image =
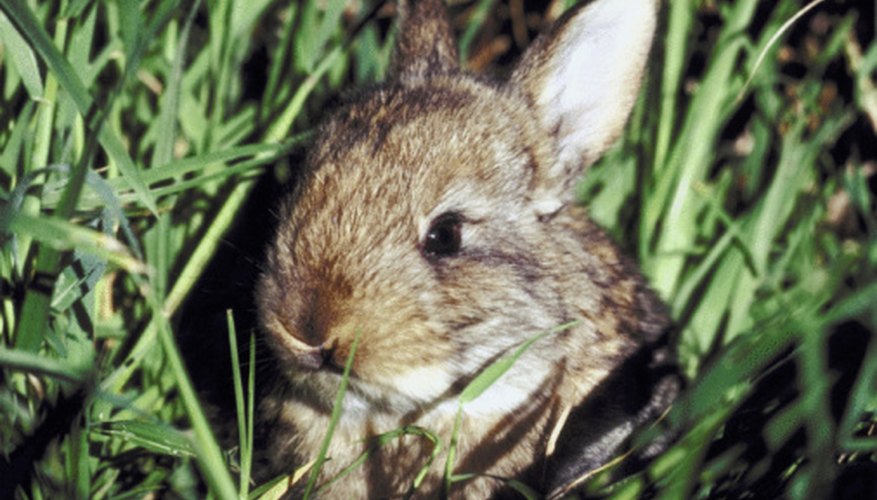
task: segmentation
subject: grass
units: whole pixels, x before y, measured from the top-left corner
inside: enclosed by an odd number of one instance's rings
[[[340,88],[382,79],[391,47],[388,12],[370,2],[310,1],[101,2],[0,0],[0,301],[0,473],[2,498],[168,496],[231,498],[271,494],[270,484],[251,484],[253,374],[239,374],[236,400],[242,438],[235,450],[220,449],[177,349],[182,304],[195,300],[204,273],[220,252],[246,245],[234,237],[258,183],[273,185],[288,177],[296,152]],[[877,344],[869,341],[877,326],[877,219],[874,200],[877,49],[873,8],[825,1],[787,25],[806,5],[803,1],[668,2],[647,84],[622,141],[588,176],[580,188],[592,216],[632,253],[671,308],[679,329],[677,352],[692,383],[663,423],[680,430],[678,442],[640,474],[620,481],[598,473],[586,487],[600,496],[630,497],[649,491],[667,498],[729,496],[760,490],[796,499],[868,491],[877,445],[872,433],[877,407]],[[558,14],[567,1],[542,9],[512,0],[453,1],[454,20],[464,59],[472,67],[503,71],[547,16]],[[247,310],[234,310],[236,321],[226,323],[222,306],[222,340]],[[386,439],[408,432],[430,437],[428,430],[408,429]]]

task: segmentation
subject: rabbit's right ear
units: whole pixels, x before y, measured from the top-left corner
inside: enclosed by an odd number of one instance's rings
[[[432,75],[449,73],[458,69],[458,53],[448,18],[448,14],[443,0],[397,0],[401,28],[397,36],[395,49],[390,64],[390,78],[404,83],[426,79]]]
[[[558,158],[550,165],[544,165],[538,175],[536,197],[546,201],[568,198],[572,195],[572,186],[584,169],[596,161],[620,135],[636,99],[652,42],[659,0],[591,0],[576,6],[548,32],[535,41],[517,65],[509,84],[527,97],[535,108],[538,125],[554,139]]]

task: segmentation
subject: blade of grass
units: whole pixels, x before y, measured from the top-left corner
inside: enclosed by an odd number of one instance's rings
[[[71,480],[66,491],[71,498],[87,498],[91,489],[91,477],[90,462],[88,452],[87,434],[84,430],[83,425],[84,415],[79,414],[76,418],[80,421],[74,423],[71,427],[71,431],[66,440],[66,457],[67,475]]]
[[[325,3],[321,21],[317,30],[314,42],[315,47],[321,52],[328,43],[333,34],[337,31],[341,23],[341,18],[347,2],[344,0],[330,0]]]
[[[215,179],[247,173],[251,170],[274,162],[311,136],[309,132],[297,135],[286,141],[276,144],[257,144],[234,147],[174,161],[161,168],[144,171],[142,179],[149,184],[163,183],[194,174],[202,174],[198,177],[160,188],[155,188],[151,191],[157,196],[175,193],[193,187],[201,186],[206,179]],[[129,193],[130,187],[125,178],[117,177],[100,183],[109,187],[111,192],[120,202],[135,201]],[[46,207],[54,207],[59,201],[60,193],[67,181],[62,179],[58,181],[49,180],[45,187],[42,201]],[[87,210],[102,206],[108,201],[105,195],[97,192],[84,192],[80,199],[79,210]],[[250,156],[256,157],[231,166],[226,165]],[[205,175],[206,170],[214,173]],[[90,177],[86,180],[91,185]]]
[[[474,379],[467,384],[458,397],[459,402],[461,406],[470,403],[479,397],[515,364],[520,357],[536,342],[546,337],[569,329],[577,325],[580,321],[571,321],[548,330],[529,339],[523,343],[510,354],[499,359],[491,364],[477,375]]]
[[[812,0],[810,3],[803,7],[793,16],[789,19],[772,35],[767,44],[759,54],[747,79],[744,83],[736,99],[737,103],[741,101],[749,88],[753,79],[768,53],[770,48],[773,47],[780,38],[789,31],[789,30],[796,22],[810,11],[826,0]]]
[[[226,117],[226,104],[228,97],[228,85],[232,78],[229,73],[231,53],[231,42],[232,38],[229,33],[230,29],[232,9],[232,0],[218,0],[207,5],[210,11],[209,20],[211,26],[210,33],[210,65],[216,85],[211,89],[212,98],[208,116],[209,124],[205,132],[210,147],[219,145],[219,139],[213,132],[219,130],[220,124]]]
[[[483,25],[488,13],[494,6],[496,0],[479,0],[472,11],[472,15],[465,29],[458,42],[460,60],[465,63],[468,59],[470,55],[471,46],[478,32]]]
[[[256,395],[255,388],[256,349],[255,334],[251,333],[250,337],[249,348],[248,380],[247,393],[246,435],[247,437],[245,450],[241,454],[242,482],[246,482],[248,489],[252,467],[254,448],[255,404]]]
[[[211,426],[203,412],[170,329],[168,318],[163,312],[160,300],[144,284],[140,286],[144,288],[152,309],[159,339],[164,351],[169,366],[175,380],[195,435],[194,443],[198,459],[197,463],[213,494],[224,499],[231,499],[237,496],[236,489],[225,464],[221,450],[213,434]]]
[[[337,46],[324,58],[320,62],[312,73],[301,83],[293,97],[275,121],[273,122],[265,136],[265,141],[275,143],[283,140],[290,131],[295,120],[299,115],[307,98],[316,87],[324,75],[328,72],[341,56],[344,52],[343,47]]]
[[[159,135],[157,139],[151,165],[153,169],[157,167],[166,165],[172,161],[174,142],[176,135],[177,116],[179,112],[179,103],[183,69],[190,31],[193,22],[201,2],[196,0],[189,11],[180,36],[167,87],[162,97],[159,114]]]
[[[489,365],[477,375],[463,388],[458,397],[458,409],[451,436],[445,468],[443,487],[443,492],[445,496],[449,495],[451,486],[455,480],[454,470],[459,433],[462,423],[464,406],[478,398],[515,364],[520,357],[536,342],[546,337],[569,329],[577,325],[579,321],[571,321],[534,336],[523,343],[508,355],[497,360]]]
[[[19,349],[9,349],[4,346],[0,345],[0,365],[11,370],[16,370],[39,375],[45,375],[75,384],[81,384],[87,380],[88,372],[61,359],[53,359]]]
[[[249,500],[278,500],[282,499],[289,489],[290,485],[297,481],[291,476],[283,475],[268,481],[259,487],[255,489],[250,493]]]
[[[235,400],[236,413],[238,428],[239,446],[239,450],[241,457],[241,470],[239,484],[239,494],[240,498],[246,498],[248,495],[249,477],[249,470],[248,463],[245,467],[243,458],[245,454],[249,455],[248,445],[250,438],[247,429],[249,422],[246,418],[242,378],[240,368],[240,363],[237,346],[237,335],[232,310],[228,309],[226,312],[227,320],[228,339],[230,350],[232,369],[232,377]]]
[[[14,345],[31,352],[37,351],[47,324],[46,319],[50,299],[44,291],[31,289],[26,293],[14,336]],[[58,81],[52,73],[46,76],[45,94],[37,115],[37,130],[30,162],[30,170],[40,169],[47,164],[53,133],[53,125],[55,121],[56,101],[58,94]],[[52,275],[57,271],[53,261],[55,260],[50,250],[42,250],[43,256],[36,259],[33,270],[26,269],[31,251],[31,237],[27,235],[18,235],[19,253],[16,257],[19,275],[23,276],[32,272],[36,274],[45,273]],[[22,213],[35,216],[40,212],[40,200],[35,196],[26,196],[21,209]],[[56,42],[62,45],[66,35],[67,22],[59,21],[56,26]],[[44,177],[39,176],[39,182],[44,181]]]
[[[691,103],[678,140],[660,174],[654,192],[644,203],[640,232],[644,241],[657,241],[650,258],[644,262],[644,269],[662,298],[672,300],[685,262],[685,253],[694,246],[696,219],[702,202],[693,196],[693,186],[704,181],[718,136],[725,121],[735,109],[732,92],[736,87],[730,83],[740,54],[746,46],[746,39],[740,36],[754,14],[758,1],[746,0],[729,7],[723,28],[706,72]],[[655,240],[652,235],[660,217],[665,230]]]
[[[262,120],[267,119],[269,112],[274,110],[270,103],[274,103],[278,92],[278,87],[281,81],[281,75],[285,64],[293,64],[289,60],[289,56],[292,46],[292,38],[295,28],[298,9],[298,5],[291,2],[289,15],[285,22],[285,24],[277,51],[269,66],[267,84],[263,95],[262,104],[259,109],[259,115]]]
[[[28,7],[19,0],[1,0],[0,6],[9,18],[27,38],[52,71],[60,84],[71,98],[82,116],[90,116],[93,102],[91,97],[74,70],[53,43]],[[157,214],[157,207],[146,186],[139,177],[139,173],[118,136],[109,128],[97,123],[100,142],[119,169],[127,178],[142,204],[154,214]]]
[[[32,99],[38,99],[42,97],[44,92],[43,84],[35,56],[30,48],[18,32],[11,24],[5,15],[0,11],[0,40],[5,45],[5,49],[21,77],[26,89]]]
[[[27,235],[57,250],[69,250],[76,249],[99,256],[132,273],[141,274],[148,272],[148,268],[146,264],[132,255],[126,246],[116,239],[97,231],[74,224],[64,220],[47,217],[37,217],[21,213],[0,213],[0,232],[10,231]]]
[[[231,225],[255,183],[255,179],[248,179],[240,182],[228,196],[219,212],[201,238],[196,248],[178,276],[165,300],[163,313],[169,316],[175,313],[195,284],[222,241],[223,236]]]
[[[334,477],[319,488],[316,493],[318,496],[336,482],[345,477],[368,460],[374,451],[387,444],[402,437],[410,435],[421,437],[431,441],[433,448],[428,458],[416,475],[406,495],[409,499],[421,485],[433,462],[441,452],[442,448],[441,441],[437,435],[421,427],[409,425],[401,428],[392,430],[374,437],[375,443],[359,455],[346,467]]]
[[[315,488],[321,468],[327,457],[328,449],[332,439],[334,432],[343,410],[343,403],[356,350],[362,335],[361,329],[357,329],[355,336],[348,355],[333,405],[332,412],[325,436],[315,463],[310,473],[303,497],[304,500],[308,499]]]
[[[694,19],[694,4],[690,2],[674,2],[669,4],[668,27],[664,42],[665,53],[660,91],[660,107],[659,120],[655,142],[654,163],[654,175],[660,176],[665,165],[667,153],[670,146],[671,134],[676,125],[676,110],[679,105],[677,97],[684,73],[684,64],[687,57],[686,39],[692,27]],[[640,255],[646,255],[641,250]],[[647,243],[644,238],[643,244]]]
[[[114,421],[97,423],[91,426],[90,431],[112,437],[118,437],[126,442],[146,449],[154,453],[176,457],[196,457],[195,450],[188,437],[165,423],[140,420],[130,420],[120,421]]]

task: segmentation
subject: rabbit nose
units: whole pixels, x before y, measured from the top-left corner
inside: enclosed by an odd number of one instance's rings
[[[333,371],[342,371],[344,367],[337,364],[335,358],[335,348],[331,345],[323,345],[306,350],[300,351],[294,354],[295,361],[303,368],[316,371],[316,370],[327,369]]]
[[[343,371],[343,366],[339,365],[336,360],[336,342],[332,341],[327,341],[321,345],[298,351],[294,355],[296,360],[301,367],[312,370],[327,369],[333,371]]]
[[[319,347],[322,358],[322,368],[337,372],[342,373],[344,369],[343,363],[339,363],[339,349],[337,349],[337,340],[328,340]]]
[[[322,347],[316,347],[305,350],[297,351],[293,355],[295,361],[303,368],[313,370],[319,370],[325,363],[325,354]]]

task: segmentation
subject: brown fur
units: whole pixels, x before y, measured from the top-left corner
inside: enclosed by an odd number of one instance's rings
[[[527,53],[508,84],[489,83],[458,71],[454,46],[440,1],[426,0],[403,6],[403,28],[393,63],[394,77],[382,87],[356,98],[325,123],[312,149],[303,178],[285,206],[257,293],[263,327],[286,377],[261,407],[265,424],[272,427],[268,455],[275,470],[289,472],[316,457],[327,426],[342,368],[358,331],[362,336],[354,359],[344,412],[332,442],[320,482],[332,478],[369,446],[368,438],[411,424],[434,432],[448,445],[460,390],[480,371],[533,336],[574,319],[578,325],[534,344],[497,384],[465,408],[455,471],[540,481],[542,489],[560,491],[584,467],[598,466],[612,456],[633,427],[651,418],[673,398],[675,384],[619,375],[625,362],[658,340],[668,323],[662,307],[637,272],[581,210],[568,203],[571,183],[619,135],[637,91],[654,23],[647,4],[644,42],[632,45],[632,62],[619,61],[622,81],[606,81],[605,99],[615,100],[610,113],[591,102],[587,140],[567,140],[568,131],[579,132],[577,109],[556,111],[554,89],[564,93],[576,82],[552,82],[565,54],[580,46],[573,32],[583,16],[617,0],[602,0],[577,9]],[[328,498],[384,497],[403,495],[432,448],[425,438],[407,436],[382,447],[368,462],[328,489]],[[542,468],[556,458],[547,456],[549,438],[562,415],[606,394],[616,410],[599,410],[601,436],[580,432],[563,438],[575,445],[561,475]],[[462,245],[458,254],[433,259],[422,252],[423,238],[433,219],[448,211],[461,214]],[[485,497],[502,490],[503,482],[482,476],[452,489],[454,497]],[[418,493],[432,496],[440,489],[443,452]],[[638,400],[631,394],[614,394],[608,383],[616,379],[646,395]]]

